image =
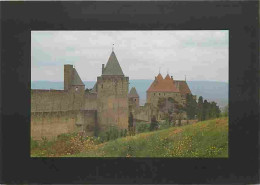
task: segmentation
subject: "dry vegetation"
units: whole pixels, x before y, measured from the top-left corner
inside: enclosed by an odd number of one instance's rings
[[[205,121],[179,127],[171,127],[166,129],[150,132],[141,133],[134,136],[129,136],[102,143],[99,138],[87,137],[82,137],[77,134],[66,135],[62,135],[54,141],[48,141],[44,140],[40,142],[31,141],[31,155],[35,157],[47,156],[50,157],[56,157],[60,156],[67,157],[198,157],[202,158],[209,157],[228,157],[228,117]]]

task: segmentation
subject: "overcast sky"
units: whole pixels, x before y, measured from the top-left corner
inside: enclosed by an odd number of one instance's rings
[[[32,81],[42,80],[55,81],[63,81],[63,64],[74,64],[78,73],[83,81],[96,81],[97,76],[101,75],[102,63],[106,64],[111,53],[113,44],[115,44],[114,50],[118,60],[125,75],[132,79],[153,79],[158,74],[160,69],[162,75],[165,76],[167,72],[177,80],[183,80],[187,74],[187,80],[199,80],[222,81],[228,82],[228,63],[229,33],[227,30],[215,31],[210,30],[208,31],[31,31],[32,38],[31,41],[32,46],[31,59],[31,77]]]

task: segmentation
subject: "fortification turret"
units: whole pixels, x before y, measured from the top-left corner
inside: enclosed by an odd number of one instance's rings
[[[65,64],[67,65],[64,65],[64,90],[68,90],[70,88],[73,74],[72,75],[73,71],[73,66],[69,64]]]
[[[76,70],[72,65],[67,64],[65,65],[64,66],[64,90],[68,90],[76,92],[84,92],[85,88],[85,84],[82,81]]]
[[[139,105],[139,96],[137,92],[135,87],[132,87],[128,95],[129,100],[129,104],[130,106],[134,106],[138,107]]]
[[[122,129],[127,129],[128,125],[128,90],[129,78],[125,76],[121,68],[114,51],[113,50],[107,62],[106,66],[102,65],[102,75],[97,78],[97,83],[95,88],[97,93],[98,124],[101,129],[111,126],[116,126]]]

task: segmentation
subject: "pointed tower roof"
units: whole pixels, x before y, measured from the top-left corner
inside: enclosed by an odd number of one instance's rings
[[[159,73],[156,78],[158,81],[162,81],[163,79],[162,75]]]
[[[129,98],[139,98],[139,96],[137,92],[135,87],[132,87],[129,94],[128,95]]]
[[[192,94],[190,89],[186,81],[179,80],[175,80],[175,83],[179,86],[179,90],[182,95],[191,94]]]
[[[165,78],[165,80],[172,80],[170,76],[169,75],[168,73]]]
[[[102,76],[105,75],[111,75],[124,76],[124,75],[119,63],[115,54],[113,50],[112,52],[104,69]]]
[[[73,70],[72,83],[70,84],[74,85],[83,86],[84,85],[85,87],[85,85],[82,81],[75,68],[73,68]]]
[[[148,92],[179,92],[179,91],[176,87],[174,83],[173,79],[171,79],[169,75],[166,76],[164,80],[161,75],[160,73],[156,78],[154,82],[151,85],[147,91]]]

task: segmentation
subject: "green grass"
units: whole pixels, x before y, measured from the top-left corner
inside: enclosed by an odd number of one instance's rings
[[[82,152],[71,155],[64,155],[67,157],[188,157],[211,158],[217,157],[226,158],[228,157],[228,117],[224,118],[220,118],[201,122],[179,127],[170,127],[172,128],[157,131],[138,134],[134,136],[129,136],[97,145],[93,149],[83,150]]]

